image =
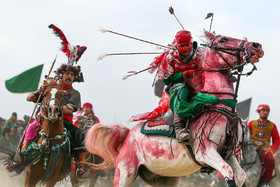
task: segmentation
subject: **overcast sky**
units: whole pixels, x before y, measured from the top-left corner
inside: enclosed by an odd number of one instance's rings
[[[237,0],[233,1],[213,0],[106,0],[99,1],[89,0],[81,0],[77,1],[71,0],[11,0],[7,1],[1,0],[0,5],[1,16],[0,45],[1,68],[0,81],[0,98],[1,110],[0,117],[9,118],[12,112],[17,112],[20,120],[24,114],[31,115],[34,105],[26,101],[27,94],[18,94],[10,93],[5,87],[4,81],[32,67],[44,63],[44,67],[41,80],[48,72],[54,57],[58,52],[58,58],[54,69],[67,61],[65,54],[59,51],[60,41],[47,26],[52,23],[62,30],[71,44],[76,45],[84,45],[89,47],[79,61],[85,78],[85,83],[74,83],[73,87],[80,91],[82,98],[82,102],[92,102],[95,112],[102,122],[110,124],[115,123],[121,123],[125,125],[130,115],[145,112],[151,111],[156,107],[159,100],[153,93],[152,83],[155,76],[145,72],[123,81],[122,77],[126,75],[129,70],[140,70],[146,68],[152,61],[155,55],[122,56],[109,56],[97,62],[97,57],[103,53],[128,52],[150,52],[157,51],[155,46],[119,36],[108,33],[102,34],[99,29],[104,28],[150,41],[164,45],[171,43],[177,31],[181,30],[180,26],[168,10],[169,6],[173,6],[176,15],[186,29],[192,32],[195,40],[201,43],[198,37],[202,35],[204,29],[209,30],[210,20],[204,20],[208,12],[214,12],[214,17],[212,29],[218,34],[242,39],[247,36],[248,40],[261,43],[265,52],[264,56],[257,65],[258,70],[251,76],[242,78],[240,85],[238,100],[242,101],[248,98],[252,97],[250,120],[257,119],[258,115],[255,110],[259,104],[269,104],[271,108],[270,120],[280,125],[279,89],[280,74],[278,69],[280,56],[279,50],[280,32],[280,0]]]

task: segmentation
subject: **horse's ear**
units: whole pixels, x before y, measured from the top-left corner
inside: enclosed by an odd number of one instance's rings
[[[209,44],[213,39],[214,39],[215,35],[214,33],[209,32],[205,30],[204,29],[204,33],[206,38]]]

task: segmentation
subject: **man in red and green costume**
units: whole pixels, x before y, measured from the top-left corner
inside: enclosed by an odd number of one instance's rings
[[[173,49],[168,50],[161,55],[155,58],[153,62],[149,66],[153,68],[149,71],[152,73],[158,68],[158,79],[162,79],[167,86],[166,91],[170,94],[170,98],[169,107],[174,115],[174,127],[177,138],[179,142],[190,142],[191,138],[190,134],[188,130],[188,118],[180,114],[179,106],[181,101],[188,101],[190,95],[189,93],[192,88],[187,82],[189,83],[191,79],[198,70],[199,63],[201,59],[201,56],[197,49],[197,43],[192,41],[192,37],[190,31],[183,30],[176,33],[175,39],[173,43],[175,45]]]
[[[258,106],[257,111],[259,114],[259,118],[260,119],[249,122],[248,127],[250,131],[252,136],[252,140],[255,146],[261,149],[264,157],[264,162],[265,170],[264,174],[261,181],[267,184],[272,179],[273,171],[273,170],[275,166],[275,161],[273,156],[277,151],[280,145],[280,140],[278,130],[276,126],[273,122],[269,121],[268,118],[270,110],[270,106],[263,104],[262,104]],[[272,145],[270,145],[270,141],[272,138]]]

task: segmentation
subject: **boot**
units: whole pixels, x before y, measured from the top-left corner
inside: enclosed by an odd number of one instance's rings
[[[16,152],[13,158],[13,161],[16,163],[21,163],[23,161],[20,154],[22,152]],[[30,145],[30,141],[28,140],[24,140],[24,142],[23,142],[21,151],[22,151],[26,150],[29,146]]]
[[[79,166],[81,166],[77,169],[76,173],[78,178],[81,179],[85,179],[89,177],[90,176],[90,172],[89,170],[85,170],[85,164],[86,156],[86,152],[79,152],[78,154],[78,158]]]
[[[174,128],[176,135],[176,137],[179,143],[185,143],[190,144],[191,142],[191,137],[190,133],[188,129],[189,119],[182,116],[176,113],[174,113]]]

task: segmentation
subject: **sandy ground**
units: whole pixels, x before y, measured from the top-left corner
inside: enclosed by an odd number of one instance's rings
[[[9,173],[1,163],[0,168],[0,186],[3,187],[23,187],[24,185],[24,173],[26,172],[23,172],[19,175],[14,175],[13,173]],[[57,183],[55,186],[58,187],[72,187],[69,177],[62,182]],[[103,185],[101,184],[101,180],[98,180],[96,186],[99,187],[107,187],[114,186],[107,183],[103,183]],[[89,185],[88,181],[87,181],[80,187],[85,187]],[[45,186],[43,185],[39,185],[39,184],[36,186]]]

